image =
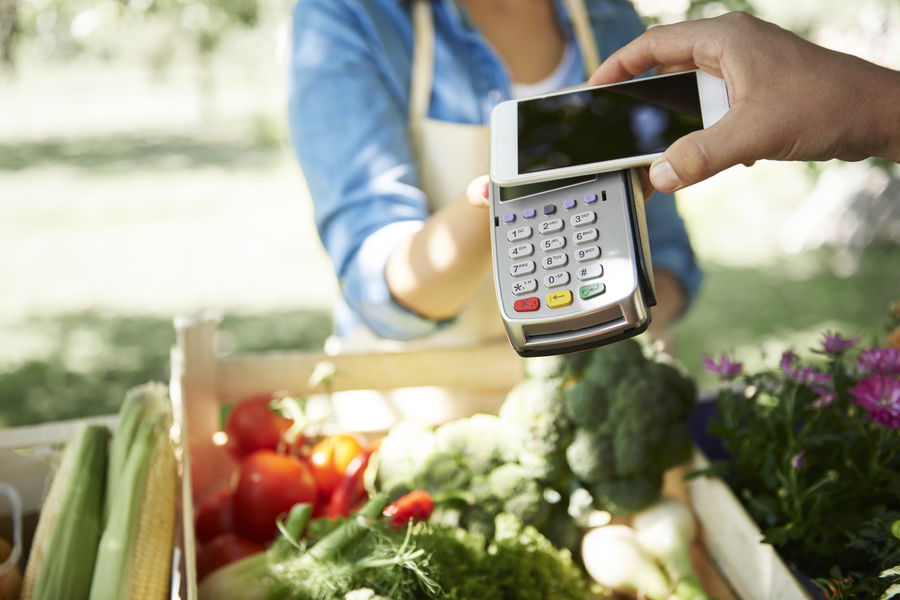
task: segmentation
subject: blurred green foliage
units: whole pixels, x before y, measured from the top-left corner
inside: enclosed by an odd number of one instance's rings
[[[801,354],[808,352],[812,341],[821,342],[826,328],[848,336],[861,336],[865,343],[884,343],[891,305],[900,299],[900,280],[896,276],[900,262],[900,245],[887,243],[876,243],[869,246],[861,257],[858,270],[846,279],[834,274],[828,265],[833,253],[827,250],[782,260],[772,265],[749,268],[704,264],[705,278],[701,290],[683,319],[676,326],[678,355],[690,372],[702,382],[713,381],[698,362],[702,354],[716,355],[746,349],[748,355],[757,356],[759,348],[771,343],[789,345],[810,343],[793,349]],[[797,267],[805,264],[802,274]]]
[[[58,420],[116,413],[128,387],[154,380],[169,381],[169,351],[175,343],[175,330],[171,319],[153,316],[104,314],[93,310],[70,314],[32,318],[18,326],[54,340],[47,355],[0,369],[0,427],[25,425]],[[287,311],[262,314],[229,314],[224,316],[219,327],[221,345],[232,352],[254,352],[295,349],[321,350],[332,327],[330,314],[316,311]]]

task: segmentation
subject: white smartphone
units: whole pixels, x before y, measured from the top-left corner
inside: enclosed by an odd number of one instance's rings
[[[692,70],[607,85],[560,92],[539,97],[503,102],[494,108],[491,118],[491,179],[499,186],[509,186],[648,165],[681,136],[711,126],[730,109],[725,82],[700,70]]]

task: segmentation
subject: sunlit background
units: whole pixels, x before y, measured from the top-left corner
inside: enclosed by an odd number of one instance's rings
[[[125,388],[155,378],[166,380],[173,316],[209,309],[223,313],[224,350],[319,349],[330,331],[330,306],[337,294],[332,272],[312,225],[311,202],[286,139],[284,60],[289,42],[290,0],[0,0],[0,427],[114,412]],[[680,194],[679,203],[707,278],[698,298],[677,329],[679,359],[700,378],[699,354],[731,351],[750,363],[789,345],[802,352],[817,343],[825,329],[868,337],[883,336],[889,302],[900,298],[900,171],[893,165],[870,163],[759,164],[751,168],[739,167]],[[730,9],[748,10],[822,44],[896,68],[900,65],[900,0],[704,1],[638,0],[634,4],[650,25],[719,14]]]

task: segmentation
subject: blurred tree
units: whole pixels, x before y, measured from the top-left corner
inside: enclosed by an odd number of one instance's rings
[[[13,48],[16,35],[19,31],[19,24],[17,0],[0,0],[0,65],[5,71],[10,72],[14,71]]]

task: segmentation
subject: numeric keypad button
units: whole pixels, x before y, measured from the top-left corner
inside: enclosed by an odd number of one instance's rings
[[[563,220],[559,218],[543,221],[539,226],[539,231],[541,235],[546,235],[552,233],[558,232],[562,230],[564,225]]]
[[[595,222],[597,217],[596,218],[596,213],[592,211],[589,211],[573,215],[570,219],[570,222],[573,227],[581,227]]]
[[[523,226],[512,229],[507,232],[507,238],[509,242],[513,242],[527,239],[531,237],[533,232],[532,228],[528,226]]]
[[[511,260],[515,260],[533,255],[534,249],[533,245],[529,243],[521,244],[509,248],[508,255]]]
[[[583,262],[600,258],[601,252],[599,246],[589,246],[584,248],[578,249],[573,252],[574,257],[577,262]]]
[[[598,230],[594,228],[583,230],[575,232],[572,236],[572,238],[575,244],[578,245],[598,240],[599,234]]]
[[[545,239],[540,242],[540,247],[543,252],[552,252],[564,248],[566,244],[566,239],[562,236],[557,236]]]
[[[536,268],[534,261],[524,261],[522,262],[516,263],[510,266],[510,274],[515,277],[517,277],[533,273]]]
[[[547,256],[542,259],[542,265],[545,270],[549,270],[559,268],[565,266],[568,262],[568,256],[564,253],[559,253]]]
[[[550,288],[565,285],[570,282],[570,274],[565,271],[546,275],[543,280],[545,287]]]

